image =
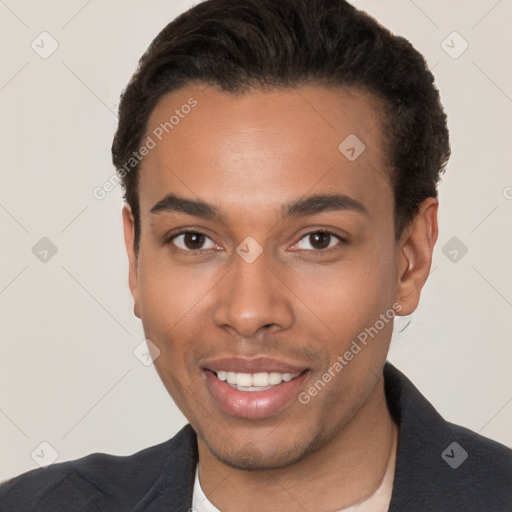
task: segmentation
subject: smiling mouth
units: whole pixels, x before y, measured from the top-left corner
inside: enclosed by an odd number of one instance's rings
[[[292,403],[297,396],[310,370],[275,361],[262,359],[258,360],[227,359],[222,361],[216,361],[203,367],[207,388],[210,394],[222,411],[233,417],[252,420],[268,418],[277,414]]]
[[[255,392],[268,390],[283,383],[289,382],[296,378],[300,373],[263,372],[253,373],[236,372],[219,370],[219,371],[212,372],[219,380],[225,382],[232,388],[240,391]]]

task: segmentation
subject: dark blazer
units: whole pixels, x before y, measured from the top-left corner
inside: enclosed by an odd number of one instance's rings
[[[400,426],[397,457],[390,512],[512,512],[512,451],[506,447],[459,426],[446,422],[403,374],[387,362],[384,370],[386,394],[390,411]],[[129,456],[122,457],[96,453],[77,460],[55,464],[43,469],[36,469],[5,482],[0,487],[0,512],[88,512],[92,511],[115,512],[188,512],[191,506],[195,472],[198,456],[195,432],[188,424],[172,439]]]

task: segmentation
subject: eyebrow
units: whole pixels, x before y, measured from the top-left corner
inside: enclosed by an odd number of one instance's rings
[[[167,194],[164,198],[155,204],[150,211],[151,213],[170,212],[181,212],[193,216],[201,217],[202,218],[223,221],[225,217],[216,207],[202,200],[195,200],[183,198],[173,194]]]
[[[322,194],[307,197],[291,202],[284,206],[283,211],[283,218],[313,215],[319,214],[328,211],[338,211],[347,210],[366,215],[369,215],[366,207],[360,202],[344,194]],[[180,212],[189,215],[207,219],[225,222],[226,218],[218,208],[208,202],[183,198],[171,193],[166,195],[163,199],[158,202],[151,208],[150,212],[156,214],[162,212]]]
[[[310,196],[288,204],[285,208],[284,213],[284,217],[292,217],[313,215],[329,211],[335,211],[348,210],[363,214],[368,215],[366,207],[359,201],[343,194],[323,194]]]

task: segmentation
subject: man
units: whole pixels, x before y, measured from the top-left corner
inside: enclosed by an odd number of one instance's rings
[[[437,182],[449,156],[446,120],[430,71],[412,46],[342,0],[208,0],[175,19],[154,39],[122,97],[112,158],[125,187],[124,228],[135,314],[141,319],[156,368],[164,384],[190,423],[170,441],[125,458],[98,454],[27,473],[4,484],[0,492],[1,510],[157,511],[217,510],[226,511],[512,511],[512,453],[508,448],[444,421],[406,378],[386,361],[395,316],[413,313],[428,275],[437,234]]]

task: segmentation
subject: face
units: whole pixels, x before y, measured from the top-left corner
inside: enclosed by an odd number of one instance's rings
[[[381,107],[373,97],[348,89],[330,89],[312,86],[266,92],[253,91],[237,96],[202,87],[190,86],[163,97],[151,114],[146,135],[155,143],[141,163],[139,181],[141,233],[138,255],[133,252],[133,220],[127,207],[124,212],[125,231],[130,262],[130,285],[137,315],[142,319],[146,337],[160,350],[154,364],[166,388],[198,434],[199,443],[228,465],[246,469],[284,467],[298,461],[332,441],[371,399],[384,364],[391,336],[393,313],[404,307],[402,286],[414,249],[395,240],[393,193],[384,163],[385,139],[381,130]]]

